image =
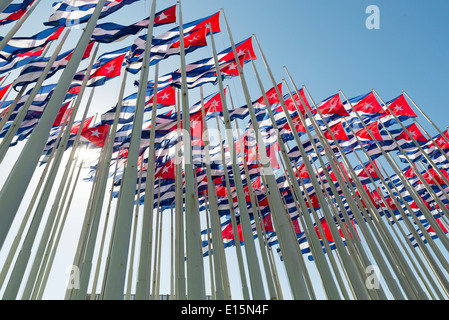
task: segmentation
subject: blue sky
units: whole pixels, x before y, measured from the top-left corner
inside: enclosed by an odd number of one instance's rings
[[[404,89],[442,130],[449,124],[447,113],[447,101],[449,65],[449,42],[447,13],[449,9],[449,1],[435,1],[402,0],[388,1],[327,1],[293,0],[284,1],[248,0],[207,1],[193,0],[184,0],[182,4],[184,23],[218,12],[220,8],[224,8],[235,42],[239,42],[255,33],[260,43],[277,81],[287,78],[282,66],[287,66],[297,85],[306,85],[317,103],[341,89],[349,98],[366,93],[373,88],[387,101],[401,94]],[[126,25],[148,17],[151,1],[143,0],[120,10],[101,22],[112,21]],[[115,79],[99,90],[94,99],[93,112],[104,112],[115,104],[121,80]],[[42,24],[52,12],[51,5],[52,1],[44,0],[17,35],[24,36],[31,35],[44,28]],[[70,248],[61,253],[67,258],[60,261],[61,267],[55,275],[56,280],[49,298],[57,298],[64,294],[62,283],[66,277],[65,266],[72,263]],[[377,5],[380,11],[380,30],[366,29],[365,22],[369,15],[365,11],[368,5]],[[175,56],[161,63],[161,75],[179,68],[179,57]],[[239,89],[241,84],[237,78],[228,82],[232,89],[236,89],[234,100],[236,107],[244,104],[245,99]],[[1,182],[8,176],[8,166],[12,166],[20,145],[9,154],[2,165]],[[203,48],[187,56],[187,64],[211,55],[211,48]],[[230,46],[225,26],[222,19],[222,33],[216,36],[219,51]],[[251,69],[247,67],[249,87],[253,100],[261,95],[257,86]],[[131,37],[119,43],[100,46],[100,53],[114,50],[132,43]],[[273,86],[260,59],[256,64],[267,90]],[[81,33],[75,29],[63,50],[72,49]],[[199,100],[199,90],[189,92],[191,105]],[[158,1],[157,10],[173,5],[176,1]],[[204,87],[205,95],[216,91],[217,87],[208,84]],[[155,34],[159,34],[173,26],[155,28]],[[74,205],[79,214],[83,215],[83,206]],[[77,240],[68,239],[69,247],[75,245]],[[0,35],[4,35],[9,27],[1,27]],[[129,84],[127,94],[135,92],[133,86]],[[432,135],[437,133],[422,120]],[[139,76],[130,76],[133,81]],[[54,83],[54,78],[45,83]]]

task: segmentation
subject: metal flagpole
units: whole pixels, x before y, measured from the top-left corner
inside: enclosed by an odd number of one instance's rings
[[[135,247],[136,245],[137,229],[139,214],[139,209],[140,205],[139,203],[141,192],[143,165],[144,159],[143,161],[143,154],[140,158],[141,163],[140,164],[138,183],[138,188],[136,196],[135,212],[134,219],[134,223],[132,233],[131,251],[130,256],[130,261],[128,269],[127,284],[126,291],[126,295],[125,299],[130,301],[131,295],[134,264]]]
[[[222,106],[224,119],[226,136],[228,143],[229,152],[231,157],[231,166],[237,195],[237,199],[239,210],[239,216],[244,240],[244,244],[246,248],[245,253],[248,266],[248,271],[253,299],[258,300],[264,300],[266,299],[259,262],[256,251],[254,241],[246,200],[244,194],[243,182],[241,176],[239,163],[237,161],[237,156],[235,148],[232,125],[231,124],[224,91],[221,74],[219,66],[216,71]],[[218,60],[214,40],[213,32],[211,30],[210,34],[215,63],[218,64]],[[226,169],[226,164],[224,163],[225,171]]]
[[[158,180],[158,194],[156,210],[156,219],[155,228],[156,232],[154,236],[154,249],[153,270],[151,292],[152,292],[151,297],[152,300],[157,300],[156,289],[156,280],[157,282],[156,275],[157,271],[158,253],[159,236],[160,228],[159,229],[161,215],[159,211],[160,197],[160,177]]]
[[[4,48],[11,39],[31,14],[40,2],[42,0],[37,0],[34,5],[31,6],[20,19],[20,20],[15,23],[14,25],[6,35],[0,42],[0,51],[4,49]],[[6,4],[0,4],[0,13],[6,8],[11,1],[8,0],[5,7],[4,8],[2,7]]]
[[[56,148],[53,148],[48,158],[43,171],[39,179],[37,186],[29,203],[26,211],[22,219],[21,225],[17,231],[13,242],[11,246],[7,257],[4,263],[4,265],[0,274],[0,287],[2,287],[13,259],[16,253],[21,238],[35,204],[38,196],[43,185],[49,169],[50,169],[54,155],[56,151]],[[62,135],[63,130],[61,129],[56,139],[55,144],[56,145],[58,144]]]
[[[373,216],[377,215],[376,209],[372,207],[372,203],[369,197],[360,183],[358,179],[356,179],[356,174],[353,169],[345,154],[339,145],[333,133],[330,129],[327,122],[322,115],[320,110],[317,107],[310,94],[305,86],[304,87],[321,118],[322,118],[327,130],[330,134],[333,141],[337,147],[343,159],[346,164],[348,169],[353,177],[361,196],[365,197],[365,202],[370,206],[371,212]],[[402,270],[401,272],[395,272],[400,281],[404,281],[408,279],[413,280],[412,271],[408,267],[408,263],[405,262],[397,246],[393,239],[391,239],[389,233],[386,231],[382,221],[378,217],[377,222],[381,230],[385,232],[381,239],[389,240],[390,248],[391,246],[390,252],[395,255],[397,263]],[[371,222],[372,220],[375,224],[377,220],[373,219],[366,219],[373,233],[377,237],[379,244],[381,242],[374,227]],[[413,283],[411,288],[416,287],[418,291],[418,297],[427,298],[420,289],[421,289],[418,283]],[[409,276],[405,278],[402,277],[402,273],[406,274]],[[388,253],[385,257],[389,258]],[[391,262],[390,260],[390,264],[395,265]]]
[[[371,138],[375,143],[382,153],[392,169],[393,169],[398,177],[401,181],[405,188],[408,192],[414,199],[421,211],[428,209],[420,203],[419,204],[419,200],[423,201],[419,196],[417,197],[414,192],[415,190],[409,186],[407,179],[404,178],[402,172],[397,166],[395,162],[390,159],[389,155],[384,152],[382,148],[379,144],[377,140],[367,128],[367,131]],[[426,240],[432,245],[433,242],[423,226],[409,205],[408,202],[404,201],[404,204],[415,222],[423,232],[423,235],[427,238]],[[439,258],[442,259],[441,262],[446,265],[447,263],[445,259],[440,255]],[[360,117],[353,107],[351,103],[349,103],[351,108],[360,119]],[[353,133],[352,128],[350,128],[354,136],[358,139],[358,137]],[[348,100],[342,91],[340,90],[346,100]],[[362,120],[362,123],[366,130],[366,126]],[[402,202],[403,200],[402,195],[398,194],[401,198]],[[435,251],[439,252],[438,248],[435,247]],[[409,220],[404,219],[405,222]],[[376,169],[375,165],[372,166]],[[401,206],[398,203],[397,206]],[[371,161],[369,157],[367,158]],[[378,177],[382,177],[381,175]]]
[[[176,224],[175,255],[176,266],[175,269],[176,276],[175,287],[176,299],[181,300],[186,300],[186,287],[185,268],[184,255],[185,249],[184,236],[185,232],[184,227],[184,212],[183,199],[182,158],[182,140],[181,127],[180,92],[181,91],[177,90],[177,101],[176,105],[177,121],[177,143],[175,146],[175,191],[175,204]]]
[[[337,247],[341,255],[343,261],[348,271],[348,275],[351,277],[351,281],[358,298],[363,299],[368,299],[367,290],[356,272],[354,264],[346,250],[339,233],[335,224],[329,223],[329,229],[333,236]],[[316,190],[319,190],[319,186],[310,163],[305,153],[304,149],[297,133],[293,128],[295,127],[290,116],[284,100],[278,89],[270,68],[267,63],[265,57],[255,36],[253,35],[254,39],[255,39],[264,62],[280,101],[287,120],[289,124],[304,161],[306,168],[309,173],[313,185]],[[326,218],[328,221],[332,221],[332,215],[326,205],[323,205],[322,208]],[[320,192],[317,192],[319,202],[325,204],[325,200],[323,196]],[[338,202],[340,198],[336,198]]]
[[[45,273],[41,282],[38,287],[36,287],[32,298],[35,299],[41,300],[44,293],[50,272],[53,265],[54,260],[57,250],[60,239],[70,207],[74,194],[82,167],[83,161],[80,162],[79,168],[68,202],[59,231],[57,235],[53,249],[48,259],[47,266],[45,270]]]
[[[287,153],[284,142],[281,136],[277,133],[277,140],[279,147],[280,147],[284,162],[287,166],[287,170],[290,177],[293,182],[293,187],[297,196],[305,222],[306,229],[311,233],[309,239],[311,243],[311,247],[314,253],[317,268],[319,271],[326,293],[330,299],[339,299],[341,298],[329,267],[325,259],[323,250],[321,250],[321,246],[319,241],[318,236],[315,232],[311,232],[313,229],[313,222],[308,214],[308,210],[303,197],[302,197],[299,185],[296,179],[290,162],[288,159]],[[265,102],[267,111],[268,111],[274,130],[279,134],[279,130],[270,105],[254,62],[252,60],[252,66]]]
[[[150,283],[148,270],[151,263],[151,246],[148,246],[153,233],[153,221],[154,197],[152,193],[145,193],[142,226],[141,243],[139,259],[138,273],[135,300],[148,300]],[[155,72],[154,89],[152,110],[150,136],[150,140],[148,148],[148,162],[145,186],[145,190],[154,190],[155,157],[154,145],[156,129],[157,105],[158,78],[159,76],[159,65],[158,62],[155,66]]]
[[[9,4],[14,0],[2,0],[0,3],[0,12],[3,12],[4,9],[9,6]]]
[[[291,230],[289,219],[282,210],[282,202],[281,197],[277,188],[277,183],[270,167],[270,166],[263,141],[259,150],[261,155],[265,176],[269,189],[273,191],[271,199],[273,204],[272,210],[275,226],[279,240],[279,244],[283,253],[284,260],[294,299],[303,299],[308,300],[310,297],[303,276],[303,272],[299,261],[300,257],[296,248],[297,244],[296,234]],[[251,120],[256,133],[260,133],[259,128],[245,78],[243,73],[243,69],[238,60],[238,56],[235,46],[223,9],[222,8],[224,18],[236,63],[245,97],[248,108],[251,116]],[[220,69],[216,60],[216,70]]]
[[[209,132],[207,124],[204,106],[204,101],[202,87],[200,87],[202,118],[204,131],[205,167],[206,165],[208,203],[209,207],[211,225],[212,235],[212,242],[214,266],[214,270],[216,294],[216,298],[223,301],[226,297],[224,287],[222,269],[226,269],[225,258],[222,254],[221,249],[223,247],[223,241],[220,226],[220,221],[217,206],[218,200],[214,182],[212,178],[211,171],[210,148],[210,141]]]
[[[257,213],[256,205],[254,197],[256,197],[255,193],[254,193],[246,160],[244,150],[241,139],[238,123],[236,118],[234,121],[237,133],[237,137],[242,157],[245,175],[246,183],[248,187],[248,191],[250,199],[253,216],[256,227],[257,236],[259,241],[259,245],[265,272],[265,277],[270,295],[270,300],[276,299],[276,292],[274,284],[272,274],[271,276],[266,249],[263,241],[263,237],[261,227],[262,220],[259,220]],[[232,96],[229,91],[230,100],[232,109],[234,109],[232,98]]]
[[[132,210],[134,202],[135,191],[135,187],[137,179],[137,162],[140,145],[143,119],[150,62],[151,41],[153,34],[156,0],[153,0],[148,30],[144,56],[140,79],[132,132],[128,155],[127,165],[124,171],[122,183],[122,193],[120,201],[118,205],[117,226],[112,241],[112,248],[105,286],[104,299],[108,300],[115,299],[123,299],[123,293],[125,281],[129,247],[132,218]]]
[[[102,237],[97,260],[97,266],[96,268],[91,291],[91,300],[94,300],[94,298],[96,294],[96,289],[97,287],[100,268],[103,252],[104,245],[106,236],[106,232],[108,225],[111,208],[113,197],[114,188],[114,184],[116,177],[118,165],[119,161],[117,156],[117,158],[113,176],[112,178],[109,198],[107,210],[106,211]]]
[[[73,186],[72,193],[69,199],[67,198],[69,191],[72,186],[72,181],[76,170],[76,166],[78,161],[78,157],[75,157],[75,160],[73,161],[72,170],[65,188],[65,191],[63,197],[63,202],[59,208],[56,221],[54,222],[54,226],[46,249],[44,257],[39,270],[39,273],[36,278],[31,297],[32,300],[35,300],[39,292],[44,290],[46,284],[41,282],[46,280],[42,278],[48,275],[51,268],[52,262],[52,256],[53,258],[55,253],[58,245],[58,241],[62,232],[66,218],[69,207],[70,209],[71,200],[74,191],[76,187],[78,177],[82,167],[83,161],[81,161],[76,179]],[[69,201],[67,205],[66,210],[64,215],[61,215],[66,203],[66,199]],[[62,222],[59,225],[59,220]]]
[[[185,199],[186,237],[187,263],[187,284],[188,298],[191,300],[205,300],[205,294],[203,290],[204,286],[204,276],[201,243],[201,233],[199,221],[199,215],[198,202],[195,196],[194,183],[193,164],[191,138],[190,135],[191,131],[188,92],[186,77],[185,48],[181,2],[179,0],[179,22],[180,44],[180,51],[181,73],[182,78],[181,87],[181,99],[184,140],[184,151]]]
[[[222,136],[218,119],[218,115],[215,109],[215,117],[217,125],[218,137],[220,150],[221,154],[224,173],[225,179],[226,188],[229,210],[230,210],[232,230],[234,237],[238,265],[239,269],[240,277],[242,288],[243,300],[249,300],[250,298],[245,270],[242,256],[242,252],[240,242],[241,241],[239,232],[237,232],[238,229],[237,224],[234,206],[234,203],[230,186],[229,174],[228,172]]]
[[[0,216],[0,247],[2,246],[16,214],[32,176],[42,151],[47,140],[52,126],[78,66],[88,45],[92,33],[106,0],[99,0],[99,1],[77,44],[71,57],[58,82],[43,114],[38,124],[25,145],[0,193],[0,207],[9,214]]]
[[[318,126],[314,121],[312,114],[303,100],[290,76],[289,76],[301,101],[304,106],[304,110],[311,121],[318,138],[326,154],[329,158],[329,163],[349,206],[354,214],[360,228],[365,236],[366,241],[370,249],[382,272],[388,281],[390,290],[396,299],[405,299],[401,291],[391,273],[372,235],[363,222],[364,220],[361,209],[363,207],[361,203],[356,203],[361,200],[356,195],[351,184],[345,182],[345,180],[340,173],[345,172],[340,166],[340,163],[333,152],[329,148],[327,142]],[[321,159],[319,150],[317,149],[313,139],[307,129],[306,129],[317,156],[320,161],[324,174],[328,175],[328,171]],[[304,117],[300,111],[295,99],[293,98],[292,100],[297,110],[302,122],[306,124]],[[386,299],[386,296],[382,288],[376,291],[382,299]],[[349,228],[354,235],[356,233],[354,226],[349,222]],[[360,253],[365,256],[365,250],[360,247]],[[356,237],[354,242],[356,245],[361,244]],[[342,206],[343,216],[347,215]],[[329,175],[327,181],[331,181]],[[289,88],[289,94],[293,97],[291,93]],[[368,223],[372,222],[367,218]],[[350,194],[354,194],[354,197]]]

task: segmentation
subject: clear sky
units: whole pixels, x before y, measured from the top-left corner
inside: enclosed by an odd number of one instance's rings
[[[374,88],[387,101],[406,91],[414,100],[442,130],[448,126],[447,103],[449,64],[449,21],[447,17],[449,2],[444,0],[425,1],[411,0],[380,1],[350,0],[324,1],[296,0],[269,1],[265,0],[230,0],[224,1],[184,0],[182,4],[184,23],[213,14],[223,7],[236,43],[255,34],[260,43],[277,81],[287,78],[282,66],[287,66],[297,85],[306,85],[314,99],[317,103],[335,93],[340,89],[349,97],[366,93]],[[61,299],[65,292],[66,267],[72,263],[73,253],[77,240],[69,237],[79,226],[84,214],[86,197],[90,184],[81,182],[83,193],[73,205],[68,231],[65,235],[61,256],[55,263],[54,279],[44,297],[50,299]],[[124,8],[101,21],[111,21],[125,25],[139,21],[149,15],[151,0],[143,0]],[[116,79],[99,88],[94,98],[92,112],[102,113],[114,105],[117,99],[120,79]],[[45,28],[42,24],[52,13],[51,0],[44,0],[19,32],[17,36],[29,36]],[[0,183],[5,180],[23,143],[9,152],[0,168]],[[366,9],[370,4],[379,7],[380,29],[370,29],[366,28],[366,19],[371,15],[366,13]],[[168,58],[160,64],[160,73],[164,74],[179,68],[179,56]],[[237,78],[227,82],[236,95],[234,101],[236,107],[244,104],[245,99],[240,90],[240,83]],[[206,57],[211,57],[212,51],[210,47],[200,49],[187,56],[187,63]],[[221,20],[222,33],[216,36],[219,51],[230,46],[224,22]],[[130,37],[123,41],[113,44],[100,46],[100,53],[111,51],[131,44],[135,37]],[[251,69],[247,67],[249,86],[253,100],[261,96]],[[259,58],[257,66],[267,90],[273,86]],[[82,31],[75,29],[63,50],[68,50],[74,47]],[[199,90],[189,92],[191,105],[199,100]],[[172,5],[175,1],[158,1],[157,11]],[[132,83],[138,76],[129,76],[130,82],[126,94],[135,93]],[[219,90],[209,83],[204,88],[206,95]],[[155,29],[155,36],[175,26],[164,26]],[[0,30],[0,35],[5,35],[10,26],[2,26]],[[0,253],[0,259],[5,259],[7,244]],[[433,135],[437,132],[426,124],[429,132]],[[36,183],[34,179],[29,189],[30,195]],[[52,78],[45,83],[55,83],[58,79]],[[234,295],[237,299],[241,294],[237,288]],[[281,275],[285,285],[285,275],[281,269]],[[21,212],[26,209],[26,205],[21,207]],[[286,288],[286,298],[290,294]]]

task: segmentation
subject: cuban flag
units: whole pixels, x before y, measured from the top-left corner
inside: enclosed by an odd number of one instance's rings
[[[8,5],[0,14],[0,26],[8,24],[21,18],[24,14],[27,11],[34,1],[35,0],[25,0],[21,3]]]
[[[58,39],[64,28],[55,27],[44,30],[30,37],[15,37],[10,40],[0,53],[0,58],[7,61],[11,61],[16,55],[25,53],[33,49],[41,48],[47,44],[51,41]]]
[[[357,116],[352,110],[349,106],[350,102],[354,109],[366,125],[377,119],[386,113],[374,95],[373,91],[368,93],[348,100],[343,103],[347,109],[350,115],[346,119],[352,128],[355,129],[363,128],[363,125]]]
[[[401,121],[405,121],[408,119],[417,117],[416,113],[412,110],[405,97],[402,93],[401,95],[387,102],[385,108],[385,114],[381,115],[380,121],[387,127],[396,123],[398,123],[394,117],[391,112]]]
[[[149,16],[147,18],[128,26],[125,26],[118,24],[110,22],[97,25],[92,34],[91,40],[102,43],[110,43],[120,41],[131,35],[135,35],[145,28],[148,28],[149,22]],[[158,26],[176,22],[176,4],[155,14],[154,26]]]
[[[65,1],[55,2],[52,7],[55,11],[49,18],[47,22],[43,22],[45,26],[63,26],[67,27],[86,22],[89,20],[97,5],[98,0],[63,0]],[[100,14],[99,18],[103,18],[125,6],[140,0],[107,0]]]
[[[47,65],[51,57],[42,57],[30,63],[23,68],[18,78],[14,81],[13,86],[15,88],[19,86],[23,86],[38,81],[43,71]],[[67,65],[73,53],[73,49],[59,55],[58,56],[47,74],[46,79],[47,79],[54,75],[58,71],[64,69]],[[95,42],[91,42],[87,47],[83,57],[84,60],[89,57],[94,43]]]
[[[23,53],[19,53],[13,56],[11,60],[9,61],[4,61],[0,62],[0,74],[8,72],[19,68],[35,60],[40,57],[43,52],[45,47],[39,47]]]
[[[207,45],[206,36],[211,32],[216,33],[220,32],[219,17],[220,13],[218,12],[212,15],[183,25],[185,52],[187,54]],[[180,54],[180,38],[179,27],[176,27],[158,36],[153,37],[151,46],[150,65],[153,65],[162,60],[166,59],[171,56]],[[142,65],[143,55],[145,49],[147,38],[146,34],[137,38],[132,48],[132,53],[129,59],[130,66],[127,70],[135,75],[139,71]],[[208,27],[210,23],[211,28]]]
[[[105,84],[105,82],[118,76],[121,74],[121,70],[123,65],[125,65],[125,57],[128,51],[128,48],[124,48],[113,52],[103,54],[99,57],[97,61],[92,68],[91,74],[87,83],[87,86],[92,87],[103,85]]]
[[[187,82],[187,86],[189,89],[197,87],[207,83],[217,83],[217,73],[215,68],[214,57],[200,60],[186,66]],[[231,78],[238,75],[237,70],[236,60],[233,53],[232,46],[216,55],[218,56],[220,70],[222,74],[223,79]],[[236,48],[240,63],[243,67],[243,64],[256,59],[252,44],[252,38],[249,38],[236,45]],[[172,85],[178,88],[181,88],[181,70],[179,69],[176,71],[171,73],[173,83]]]

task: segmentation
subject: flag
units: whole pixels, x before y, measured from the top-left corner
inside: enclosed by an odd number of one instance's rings
[[[9,40],[6,46],[0,52],[0,58],[10,62],[16,55],[25,53],[31,50],[36,48],[43,47],[51,41],[58,39],[64,28],[52,27],[53,28],[48,28],[30,37],[15,37]]]
[[[98,24],[92,33],[91,40],[102,43],[110,43],[122,40],[130,35],[134,35],[138,33],[145,28],[148,28],[149,22],[149,16],[147,18],[128,26],[124,26],[119,24],[108,22],[109,23]],[[159,12],[155,14],[154,26],[158,26],[162,25],[176,22],[176,4],[170,7]]]
[[[97,5],[98,0],[63,0],[65,1],[55,2],[52,6],[55,11],[49,18],[47,22],[43,22],[45,26],[72,26],[86,22],[89,20]],[[107,0],[100,14],[99,19],[103,18],[125,6],[140,0]]]
[[[103,85],[109,80],[120,75],[122,67],[124,64],[124,60],[127,53],[123,53],[123,48],[114,52],[104,54],[98,58],[97,62],[93,65],[90,77],[87,84],[89,87],[93,87]]]
[[[15,89],[19,86],[23,86],[38,81],[38,80],[50,59],[50,57],[43,57],[35,60],[24,67],[21,72],[19,76],[13,83],[13,88]],[[59,55],[58,56],[47,74],[46,79],[47,79],[54,75],[58,71],[66,67],[73,53],[73,49]],[[90,42],[82,58],[85,59],[89,57],[93,46],[94,42]]]
[[[187,85],[189,89],[197,87],[207,83],[212,83],[216,84],[217,80],[217,75],[215,67],[214,58],[206,58],[187,65],[186,67]],[[225,79],[234,77],[237,74],[228,67],[235,63],[235,59],[231,47],[217,54],[220,70],[226,72],[222,72],[222,78]],[[252,38],[249,38],[236,45],[237,54],[243,59],[243,63],[247,63],[252,59],[256,59],[252,44]],[[181,88],[181,70],[179,69],[171,73],[172,79],[172,85],[178,88]],[[238,61],[242,64],[241,60]]]
[[[90,142],[95,145],[99,147],[103,147],[108,134],[109,125],[105,124],[105,125],[100,124],[90,128],[85,129],[81,132],[81,136],[82,138],[80,141]]]
[[[358,113],[352,112],[352,109],[348,109],[350,116],[346,118],[348,122],[353,129],[363,128],[363,125],[357,116],[358,115],[366,125],[370,123],[380,117],[386,113],[374,95],[373,91],[369,92],[369,93],[349,99],[342,104],[348,106],[350,102],[354,110]]]
[[[10,61],[0,61],[0,74],[3,73],[22,67],[32,61],[40,57],[44,50],[45,46],[43,47],[38,47],[27,52],[21,53],[19,53],[13,56]]]
[[[385,110],[385,114],[381,115],[380,121],[386,126],[389,126],[398,123],[394,117],[391,113],[392,112],[400,121],[404,121],[408,119],[417,117],[416,113],[412,110],[410,106],[406,100],[404,95],[403,94],[385,103],[387,106]]]
[[[213,15],[184,24],[183,27],[185,53],[187,54],[207,45],[206,36],[211,32],[216,33],[220,32],[219,17],[220,12],[213,14]],[[180,36],[179,27],[176,27],[158,36],[153,37],[151,46],[150,65],[153,65],[162,60],[166,59],[171,56],[180,54]],[[146,46],[147,36],[146,34],[137,38],[131,48],[132,52],[128,61],[130,65],[127,70],[133,74],[135,74],[140,70],[143,59],[143,53]],[[208,26],[209,22],[212,25],[210,30]]]
[[[35,0],[25,0],[21,3],[15,4],[9,4],[0,14],[0,26],[8,24],[16,20],[20,19],[29,8]]]

